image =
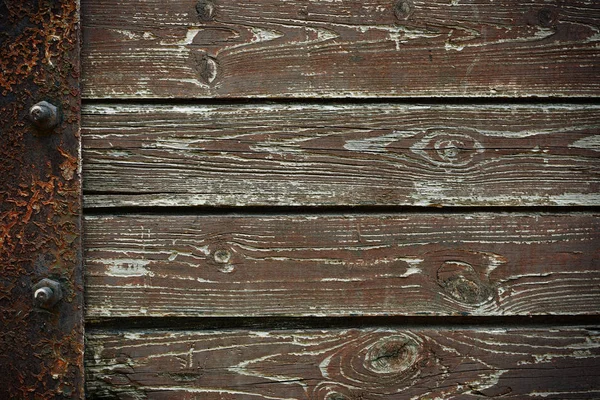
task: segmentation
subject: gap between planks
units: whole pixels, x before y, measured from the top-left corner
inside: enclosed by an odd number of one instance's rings
[[[257,317],[253,318],[227,317],[218,318],[210,317],[139,317],[117,318],[112,317],[98,318],[89,318],[85,321],[86,329],[97,330],[116,330],[121,331],[154,330],[168,329],[173,331],[184,330],[219,330],[242,329],[275,330],[296,329],[336,329],[359,328],[377,328],[428,329],[432,328],[445,329],[515,328],[517,327],[540,328],[576,326],[594,326],[600,328],[597,315],[542,315],[520,316],[459,316],[450,317],[440,316],[433,317],[429,316],[405,317],[399,316],[362,317],[352,316],[334,318],[330,317],[289,318],[283,317]]]
[[[127,214],[131,215],[200,216],[237,216],[241,217],[248,216],[258,217],[281,216],[364,216],[379,216],[423,214],[471,214],[475,213],[488,214],[521,214],[525,215],[540,214],[592,214],[600,212],[600,205],[596,206],[515,206],[511,207],[505,206],[445,206],[441,207],[405,206],[263,206],[216,207],[212,206],[146,206],[94,207],[84,208],[85,216],[115,216]]]
[[[139,97],[130,99],[116,98],[90,98],[82,99],[82,108],[100,106],[180,106],[184,105],[197,106],[268,105],[340,105],[384,105],[389,104],[393,105],[414,106],[422,105],[477,106],[557,106],[562,107],[582,105],[600,105],[600,99],[595,97],[568,97],[560,98],[526,97],[522,98],[508,97],[445,97],[441,98],[433,97],[412,98],[408,97],[347,98],[343,97],[335,98],[259,98],[246,98],[242,97],[220,98],[152,98]]]

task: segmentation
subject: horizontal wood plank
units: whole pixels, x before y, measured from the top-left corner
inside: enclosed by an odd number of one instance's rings
[[[485,206],[600,205],[600,107],[580,105],[482,105],[478,106],[355,104],[320,105],[316,104],[168,106],[150,105],[87,105],[83,111],[83,146],[85,207],[138,206],[272,206],[403,205]]]
[[[540,314],[597,315],[600,311],[600,216],[584,213],[560,214],[467,214],[251,216],[87,216],[85,229],[87,318],[147,316],[151,317],[246,316],[462,315],[536,315]]]
[[[83,32],[83,95],[87,98],[291,97],[410,97],[479,96],[502,97],[537,96],[598,96],[600,92],[600,52],[600,2],[584,0],[533,2],[522,0],[508,0],[501,2],[470,0],[374,0],[352,1],[311,0],[302,2],[286,0],[184,0],[173,2],[158,0],[82,0]]]
[[[87,382],[88,397],[96,399],[289,399],[349,400],[354,399],[470,399],[491,398],[514,399],[596,399],[600,397],[600,333],[597,328],[564,327],[560,328],[412,329],[370,329],[283,331],[227,331],[209,332],[187,331],[92,331],[88,333],[87,364],[88,377]]]

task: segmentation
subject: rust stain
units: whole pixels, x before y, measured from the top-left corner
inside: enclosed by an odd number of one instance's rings
[[[58,150],[62,156],[66,158],[64,162],[60,164],[61,173],[64,179],[68,181],[72,179],[77,169],[77,157],[73,156],[59,148]]]
[[[80,234],[81,230],[81,179],[79,175],[79,122],[80,114],[79,67],[79,13],[77,0],[8,0],[0,4],[0,118],[5,122],[0,137],[0,234],[0,371],[0,398],[28,399],[83,398],[83,308]],[[31,291],[33,285],[46,276],[59,281],[64,289],[64,299],[51,311],[35,308]],[[51,132],[37,132],[28,119],[28,109],[42,99],[56,105],[62,114],[62,123]]]

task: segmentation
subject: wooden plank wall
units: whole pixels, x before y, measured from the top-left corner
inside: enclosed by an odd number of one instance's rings
[[[501,398],[591,399],[600,398],[600,345],[597,322],[600,304],[600,104],[595,100],[600,93],[600,2],[591,1],[367,0],[363,1],[301,0],[82,0],[84,103],[82,113],[85,230],[88,399],[453,399]]]

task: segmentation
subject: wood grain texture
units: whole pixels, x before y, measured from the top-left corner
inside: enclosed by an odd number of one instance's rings
[[[511,328],[465,329],[365,329],[289,331],[221,331],[216,332],[172,331],[92,331],[88,333],[87,370],[88,398],[95,399],[296,399],[350,400],[355,399],[468,399],[494,398],[523,399],[596,399],[600,397],[600,336],[597,328],[564,327],[551,329]]]
[[[600,107],[579,105],[526,106],[522,105],[471,106],[364,104],[313,105],[308,104],[276,105],[159,106],[155,105],[87,105],[83,111],[85,207],[140,206],[261,206],[412,205],[477,206],[558,205],[600,205]]]
[[[274,97],[373,97],[466,96],[470,97],[569,96],[598,96],[600,88],[599,40],[600,2],[582,0],[533,2],[522,0],[508,0],[501,3],[476,0],[374,0],[352,1],[310,0],[303,1],[279,0],[185,0],[174,2],[158,0],[82,0],[84,42],[83,55],[85,98],[115,98]]]
[[[542,214],[481,214],[451,214],[303,216],[87,216],[85,229],[87,318],[145,316],[342,316],[365,315],[469,315],[598,314],[600,309],[600,217],[586,213],[558,215]]]

